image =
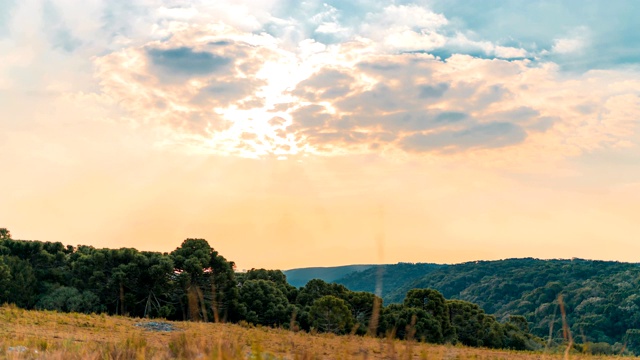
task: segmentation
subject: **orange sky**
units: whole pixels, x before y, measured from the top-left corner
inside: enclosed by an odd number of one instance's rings
[[[362,263],[427,262],[445,263],[514,257],[611,259],[637,262],[640,251],[640,177],[638,135],[640,73],[635,63],[616,64],[615,49],[600,58],[601,64],[579,62],[597,43],[601,29],[578,24],[567,33],[538,33],[535,45],[524,41],[532,34],[512,33],[521,43],[496,39],[489,28],[468,28],[439,4],[373,5],[359,15],[330,2],[294,11],[273,0],[253,3],[169,5],[160,0],[125,9],[98,2],[76,7],[57,0],[47,5],[29,1],[12,6],[0,20],[0,200],[0,227],[7,227],[14,237],[116,248],[133,247],[143,250],[172,251],[187,237],[203,238],[241,269],[322,266]],[[545,31],[559,31],[553,15]],[[519,10],[500,8],[503,14]]]

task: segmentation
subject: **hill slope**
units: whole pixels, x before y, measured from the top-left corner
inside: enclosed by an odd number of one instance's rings
[[[524,315],[530,323],[532,333],[542,337],[548,336],[551,323],[556,331],[562,331],[558,299],[559,294],[563,296],[568,321],[573,333],[594,342],[624,343],[627,331],[637,333],[631,329],[640,329],[640,268],[639,264],[575,259],[571,260],[543,260],[528,258],[494,261],[479,261],[424,269],[421,277],[409,270],[418,270],[396,265],[386,266],[383,296],[385,304],[402,302],[408,290],[416,288],[432,288],[438,290],[447,298],[464,300],[478,304],[487,312],[503,320],[510,315]],[[344,280],[337,281],[349,286],[371,283],[371,270],[348,275]],[[401,281],[407,272],[414,277],[413,281]]]
[[[334,281],[345,286],[353,291],[365,291],[375,293],[378,280],[380,283],[383,297],[400,288],[403,288],[414,281],[423,277],[427,274],[446,265],[433,264],[429,263],[400,263],[391,265],[382,265],[378,267],[372,267],[362,271],[350,273]]]
[[[346,265],[348,266],[325,267],[318,267],[300,268],[283,271],[287,278],[288,283],[296,287],[302,287],[309,281],[313,279],[320,279],[327,282],[332,282],[348,274],[365,270],[376,266],[378,265]]]

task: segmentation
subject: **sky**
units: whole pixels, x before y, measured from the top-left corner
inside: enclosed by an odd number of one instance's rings
[[[203,238],[240,269],[301,267],[404,262],[453,263],[518,257],[599,259],[640,262],[640,32],[636,31],[640,8],[634,0],[464,1],[460,0],[390,1],[368,0],[339,1],[243,0],[225,1],[129,0],[0,0],[0,226],[10,229],[13,238],[169,252],[187,238]]]

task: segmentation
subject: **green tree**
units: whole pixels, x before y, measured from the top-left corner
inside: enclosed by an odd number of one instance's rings
[[[280,326],[289,322],[293,306],[290,306],[285,294],[280,290],[274,282],[266,280],[259,279],[255,280],[248,280],[243,283],[239,291],[239,306],[241,316],[247,321],[255,324]]]
[[[455,334],[450,322],[448,310],[444,296],[438,291],[431,289],[412,289],[407,294],[404,303],[404,307],[411,307],[421,309],[432,315],[440,325],[441,332],[443,337],[443,341],[451,341],[455,338]]]
[[[75,288],[62,286],[41,298],[36,305],[36,308],[41,309],[52,310],[66,312],[97,313],[103,311],[99,298],[94,294],[87,290],[82,293]]]
[[[635,354],[640,354],[640,329],[628,329],[625,334],[625,342],[628,350]]]
[[[0,301],[3,299],[7,299],[8,295],[9,288],[9,284],[11,280],[11,274],[9,266],[5,263],[4,256],[0,256]]]
[[[397,304],[392,304],[382,309],[380,323],[378,330],[380,335],[385,336],[393,335],[397,338],[402,339],[412,339],[424,341],[432,343],[442,343],[444,340],[441,325],[435,317],[425,310],[415,307],[408,307]]]
[[[8,229],[6,228],[0,228],[0,241],[3,240],[7,240],[11,239],[11,235]]]
[[[204,300],[204,293],[209,290],[208,276],[204,271],[209,268],[212,249],[206,240],[189,238],[183,241],[180,247],[173,251],[170,255],[173,261],[178,277],[178,281],[181,285],[183,292],[178,295],[178,299],[182,305],[184,319],[201,320],[207,320],[208,310]]]
[[[236,321],[239,319],[238,310],[238,294],[237,283],[235,277],[235,263],[228,260],[212,248],[209,266],[210,271],[210,287],[213,294],[210,308],[215,321],[221,320],[222,321]]]
[[[524,333],[528,333],[529,331],[529,325],[525,317],[521,315],[511,315],[509,316],[509,320],[508,322]]]
[[[328,283],[319,279],[314,279],[309,281],[306,285],[299,290],[296,299],[296,303],[302,306],[309,306],[314,303],[318,299],[327,295],[331,295],[341,299],[346,300],[350,291],[342,285],[332,283]]]
[[[337,334],[342,334],[351,330],[354,324],[353,316],[346,302],[343,300],[332,295],[326,295],[314,301],[309,312],[309,316],[314,327],[320,331],[325,332],[329,332]]]
[[[0,299],[0,303],[12,303],[22,308],[31,309],[36,302],[37,290],[37,280],[33,269],[28,261],[19,258],[15,256],[4,256],[3,261],[5,265],[9,270],[10,278],[4,289],[4,296]]]
[[[175,307],[171,300],[171,295],[175,285],[172,277],[174,268],[173,262],[169,256],[165,256],[159,253],[151,252],[143,252],[144,261],[139,264],[144,268],[140,273],[137,286],[140,299],[144,299],[144,310],[137,316],[150,317],[160,317],[167,318],[172,316],[175,312]]]
[[[221,314],[223,320],[239,320],[238,295],[234,273],[235,264],[227,260],[211,247],[205,239],[186,239],[180,246],[170,254],[174,264],[180,290],[176,296],[181,305],[184,318],[211,320],[217,320]]]
[[[369,324],[373,314],[374,303],[377,299],[381,305],[383,300],[371,293],[365,292],[349,292],[347,298],[347,302],[355,322],[358,325],[357,334],[363,335],[367,333],[369,329]]]
[[[290,302],[295,302],[298,294],[298,289],[291,285],[287,282],[286,275],[280,270],[252,269],[243,274],[243,280],[254,280],[259,279],[271,281],[275,283],[278,287],[287,297]]]

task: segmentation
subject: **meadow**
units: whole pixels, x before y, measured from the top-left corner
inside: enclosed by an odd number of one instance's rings
[[[0,308],[0,358],[13,359],[288,359],[399,359],[519,359],[523,360],[582,359],[619,359],[619,356],[597,356],[574,353],[529,352],[488,349],[449,345],[438,345],[387,338],[376,338],[350,335],[314,334],[244,324],[232,324],[193,322],[176,322],[92,314],[64,313],[49,311],[25,310],[9,305],[5,305]],[[151,323],[172,331],[155,331],[148,328]]]

